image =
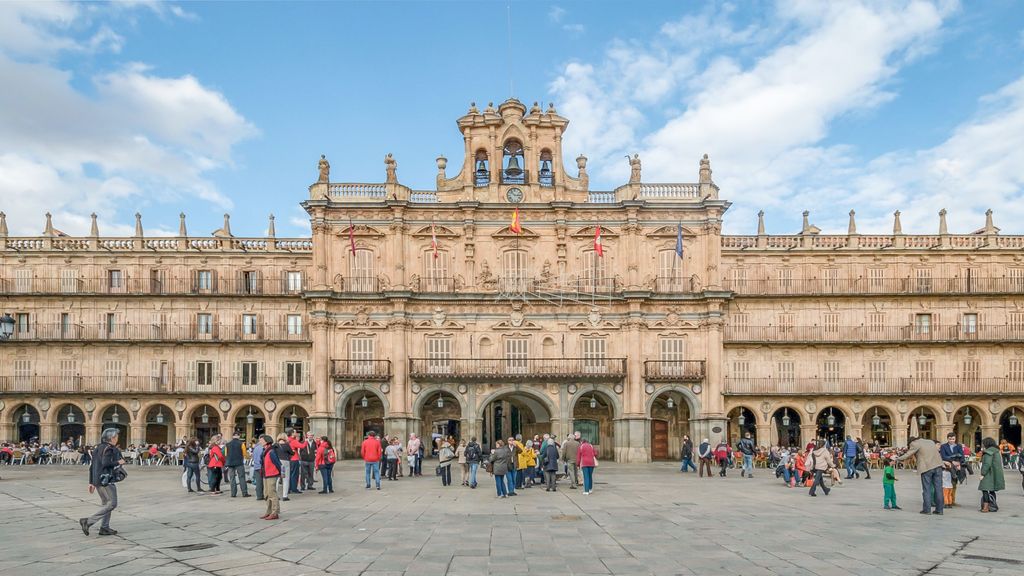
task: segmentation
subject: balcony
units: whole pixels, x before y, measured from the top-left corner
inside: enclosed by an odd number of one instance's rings
[[[211,278],[200,281],[194,278],[141,278],[123,277],[119,279],[102,278],[58,278],[35,277],[13,279],[0,277],[0,295],[73,295],[92,296],[113,295],[120,296],[187,295],[210,296],[297,296],[301,294],[304,280],[297,283],[289,283],[286,278]]]
[[[157,324],[130,324],[121,323],[113,325],[101,324],[33,324],[27,330],[15,331],[6,342],[90,342],[94,341],[117,342],[176,342],[257,343],[273,342],[278,343],[290,342],[309,343],[310,339],[308,328],[264,324],[248,327],[239,325]]]
[[[673,277],[660,276],[655,279],[656,292],[663,293],[676,293],[691,292],[695,287],[691,286],[691,282],[689,278]]]
[[[501,171],[500,176],[502,184],[512,184],[525,185],[529,180],[529,172],[524,170],[506,170]]]
[[[418,280],[418,291],[422,293],[451,293],[455,292],[455,279],[450,277],[430,278],[432,277],[420,277]]]
[[[473,379],[478,380],[602,380],[613,381],[623,379],[626,374],[626,358],[507,358],[487,359],[465,358],[410,358],[410,377],[420,380],[438,380],[445,381]]]
[[[235,378],[217,377],[206,383],[190,382],[184,377],[179,376],[164,378],[148,376],[120,375],[83,375],[49,376],[26,375],[22,376],[0,376],[0,393],[32,393],[93,394],[98,393],[121,394],[170,394],[184,392],[218,394],[228,393],[251,394],[271,394],[310,393],[309,382],[290,383],[284,379],[269,377],[258,378],[251,384]]]
[[[1024,278],[867,278],[845,279],[726,279],[725,288],[743,296],[809,296],[832,295],[947,295],[1024,294]]]
[[[331,378],[335,380],[360,381],[383,381],[388,380],[392,377],[391,360],[336,359],[331,359]]]
[[[699,381],[703,381],[705,377],[705,361],[699,360],[649,360],[644,362],[644,376],[647,381],[654,382]]]
[[[979,395],[988,396],[1024,395],[1024,379],[998,378],[894,378],[770,378],[724,379],[725,395],[752,395],[756,396],[777,395],[860,395],[903,396],[924,396],[928,395],[951,396]]]
[[[337,291],[345,293],[376,293],[381,292],[380,283],[378,277],[368,277],[353,276],[340,278],[340,286]]]
[[[930,343],[998,342],[1024,342],[1024,326],[985,326],[967,327],[959,325],[942,327],[936,326],[785,326],[742,326],[726,325],[724,339],[726,343],[784,344],[795,343],[907,343],[911,342]]]

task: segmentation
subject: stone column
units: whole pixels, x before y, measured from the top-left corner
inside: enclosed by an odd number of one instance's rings
[[[870,439],[863,436],[864,426],[859,423],[855,424],[851,424],[848,422],[845,426],[845,433],[855,439],[860,438],[866,442]]]
[[[179,421],[174,424],[175,443],[176,442],[183,439],[187,441],[191,435],[190,427],[188,422]]]
[[[723,339],[722,326],[718,318],[712,318],[704,328],[705,342],[705,378],[701,395],[702,413],[708,416],[726,416],[724,403],[723,352]],[[717,311],[717,305],[708,312]]]
[[[948,433],[953,432],[953,423],[947,424],[938,424],[936,427],[937,433],[937,437],[934,439],[938,442],[945,442],[946,436]]]
[[[97,423],[87,422],[85,425],[85,444],[94,446],[99,442],[101,431],[101,424]]]
[[[392,373],[392,384],[389,399],[392,417],[403,417],[418,416],[410,414],[410,407],[408,401],[408,376],[409,360],[407,354],[408,321],[404,318],[393,321],[390,326],[392,342],[392,352],[390,356]],[[404,302],[401,302],[397,311],[404,315]]]
[[[145,434],[145,423],[136,423],[134,422],[129,425],[129,434],[131,442],[137,445],[146,441]]]
[[[801,448],[805,447],[810,442],[814,441],[817,434],[817,425],[812,423],[812,424],[800,424],[801,436]]]
[[[1000,431],[1000,427],[997,423],[992,425],[982,425],[981,428],[983,438],[990,437],[994,439],[998,442],[1000,440],[999,435]]]
[[[756,444],[759,446],[770,446],[772,424],[756,424]]]
[[[327,266],[328,234],[329,226],[322,219],[322,214],[317,221],[312,224],[313,240],[313,249],[314,271],[313,290],[327,290],[329,287],[327,276]]]
[[[331,394],[329,378],[329,344],[331,321],[327,318],[318,317],[311,321],[312,352],[311,365],[313,404],[314,408],[312,418],[325,418],[331,414],[330,403]]]
[[[897,424],[892,427],[893,437],[894,437],[893,442],[894,446],[902,447],[907,445],[909,430],[909,424]]]
[[[58,426],[56,422],[40,422],[40,442],[45,443],[59,441]]]

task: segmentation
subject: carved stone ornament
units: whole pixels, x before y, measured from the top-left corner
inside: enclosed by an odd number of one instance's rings
[[[413,383],[410,389],[413,394],[418,394],[421,392],[421,388],[420,384],[416,383]]]
[[[601,321],[602,317],[600,312],[598,308],[592,307],[588,315],[588,320],[591,325],[596,327]]]
[[[576,384],[569,384],[567,388],[567,392],[570,394],[574,394],[577,392],[578,388]]]
[[[905,414],[908,412],[909,406],[906,400],[901,399],[897,403],[897,409],[901,414]]]
[[[230,401],[226,399],[222,399],[219,404],[220,410],[225,413],[229,412],[232,406]]]
[[[649,395],[654,393],[656,387],[652,384],[647,384],[645,387],[645,393]]]
[[[699,384],[693,384],[691,388],[692,392],[695,394],[700,394],[702,391],[702,386]]]
[[[816,415],[817,409],[815,402],[810,401],[805,405],[805,409],[807,413],[812,415]]]
[[[390,390],[390,385],[386,383],[382,383],[380,387],[380,390],[382,394],[388,394]]]
[[[616,383],[613,387],[614,392],[617,394],[621,395],[624,391],[624,386],[620,383]]]
[[[998,414],[1000,410],[1001,406],[999,400],[992,400],[989,405],[989,411],[994,415]]]
[[[369,321],[369,315],[365,306],[361,306],[361,307],[357,309],[355,321],[357,325],[362,326],[366,326]]]
[[[51,405],[50,401],[45,398],[40,400],[39,400],[37,405],[42,412],[46,412],[50,409]]]
[[[84,404],[84,407],[86,411],[91,413],[91,412],[95,411],[96,407],[96,402],[91,399],[87,399]]]
[[[272,399],[268,399],[264,404],[264,408],[268,414],[272,413],[276,410],[277,406],[276,402]]]
[[[129,403],[129,409],[133,412],[137,412],[141,409],[141,405],[140,401],[136,399],[132,399]]]
[[[520,310],[513,310],[510,314],[510,322],[511,326],[516,327],[522,327],[525,317],[524,313]]]
[[[333,391],[337,394],[341,394],[344,390],[344,384],[343,384],[339,382],[333,385]]]
[[[465,384],[459,384],[458,389],[459,393],[464,395],[468,393],[468,386]]]
[[[953,412],[954,408],[952,401],[947,399],[943,403],[943,409],[947,414],[951,414]]]
[[[180,399],[175,402],[175,410],[179,412],[183,412],[186,408],[186,402]],[[93,410],[95,407],[95,405],[93,405]]]
[[[444,310],[440,307],[436,307],[433,312],[432,319],[434,326],[438,327],[442,327],[444,325],[446,318],[446,314]]]
[[[765,401],[763,402],[762,402],[760,407],[763,414],[767,415],[770,411],[772,406],[770,402],[766,401]]]
[[[2,400],[0,400],[0,412],[1,412],[5,409],[6,405],[4,401]]]

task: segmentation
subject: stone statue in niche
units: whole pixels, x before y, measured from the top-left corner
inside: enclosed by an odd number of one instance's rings
[[[418,292],[419,288],[419,284],[420,276],[417,274],[412,274],[409,279],[409,290],[413,292]]]
[[[631,158],[627,155],[626,157],[630,164],[631,172],[629,182],[631,184],[636,183],[640,183],[641,179],[641,161],[638,154],[636,154]]]
[[[324,154],[323,156],[322,154],[318,164],[319,177],[318,178],[318,183],[328,183],[329,181],[330,165]]]
[[[486,290],[491,290],[495,288],[497,283],[496,279],[490,270],[488,262],[484,259],[481,263],[481,268],[477,280],[477,285]]]
[[[378,276],[378,285],[379,291],[386,291],[390,289],[390,280],[387,275],[382,274]]]
[[[695,273],[690,278],[690,288],[691,292],[698,292],[702,291],[702,283],[701,279],[699,275]]]
[[[384,162],[386,167],[386,183],[397,183],[397,161],[393,157],[391,153],[388,153],[385,158]]]
[[[539,279],[538,280],[538,284],[542,286],[548,286],[550,283],[552,278],[551,263],[549,260],[545,260],[543,264]]]
[[[332,289],[337,292],[343,292],[344,278],[341,274],[336,274],[333,279]]]
[[[465,280],[463,276],[459,275],[455,275],[453,281],[454,287],[454,291],[458,292],[465,288]]]

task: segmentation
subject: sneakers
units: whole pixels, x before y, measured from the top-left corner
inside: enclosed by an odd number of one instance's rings
[[[113,535],[117,535],[118,531],[115,530],[110,528],[105,528],[101,527],[98,533],[101,536]]]
[[[79,521],[82,530],[85,535],[88,536],[90,535],[89,529],[88,518],[81,518]],[[987,508],[987,503],[986,506]],[[986,511],[988,510],[983,510]]]

